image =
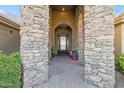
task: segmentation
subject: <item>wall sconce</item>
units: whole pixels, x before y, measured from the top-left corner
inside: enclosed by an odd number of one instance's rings
[[[11,30],[10,33],[11,34],[14,32]]]

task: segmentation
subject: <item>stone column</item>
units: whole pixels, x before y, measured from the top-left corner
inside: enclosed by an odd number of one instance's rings
[[[21,6],[21,32],[20,30],[21,42],[20,40],[21,44],[20,49],[21,55],[21,59],[23,66],[23,87],[45,87],[48,85],[44,86],[44,85],[47,80],[48,82],[48,37],[49,25],[48,21],[49,17],[49,7],[47,6],[42,5],[40,6],[27,6],[23,5],[25,6]]]
[[[95,85],[99,87],[114,87],[115,81],[115,74],[114,57],[114,19],[112,14],[113,10],[113,6],[85,6],[84,9],[85,13],[84,17],[84,21],[85,41],[85,48],[84,52],[85,62],[85,79],[87,82],[88,83]]]
[[[76,19],[77,25],[76,23],[77,31],[77,48],[78,52],[79,56],[78,54],[78,59],[81,65],[82,63],[84,65],[85,64],[84,59],[84,7],[82,6],[77,6],[76,11],[77,16],[76,14],[77,21]]]

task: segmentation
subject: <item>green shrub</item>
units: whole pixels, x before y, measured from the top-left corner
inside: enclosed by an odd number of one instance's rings
[[[124,71],[124,54],[122,54],[116,57],[116,63],[115,64],[117,68],[118,69],[122,71]]]
[[[12,87],[16,88],[21,86],[21,80],[20,82],[21,78],[20,80],[21,76],[21,69],[20,60],[20,56],[19,52],[14,52],[7,55],[7,54],[0,52],[0,87],[8,87],[6,88],[10,87],[8,88],[14,88]]]
[[[9,55],[10,59],[11,59],[15,62],[20,62],[20,53],[18,52],[14,52],[10,54]]]

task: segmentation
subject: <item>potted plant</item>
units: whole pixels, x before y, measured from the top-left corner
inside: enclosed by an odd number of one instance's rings
[[[52,57],[56,56],[55,55],[55,48],[53,46],[51,49]]]

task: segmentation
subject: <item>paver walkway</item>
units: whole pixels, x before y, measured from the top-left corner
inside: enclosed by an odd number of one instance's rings
[[[67,56],[57,56],[53,58],[50,63],[49,68],[49,76],[48,87],[51,88],[91,88],[96,87],[91,85],[85,83],[83,79],[84,79],[84,66],[83,66],[79,64],[78,63],[77,61],[73,61]]]
[[[118,88],[124,88],[124,76],[121,72],[117,71],[116,72],[117,85]]]
[[[57,56],[53,58],[50,63],[49,68],[49,81],[42,86],[38,86],[41,87],[56,88],[97,88],[96,86],[90,85],[84,82],[84,66],[80,65],[77,61],[73,61],[67,56]],[[117,71],[116,72],[116,76],[117,82],[115,83],[117,83],[115,87],[120,88],[124,88],[124,75],[121,73]]]

